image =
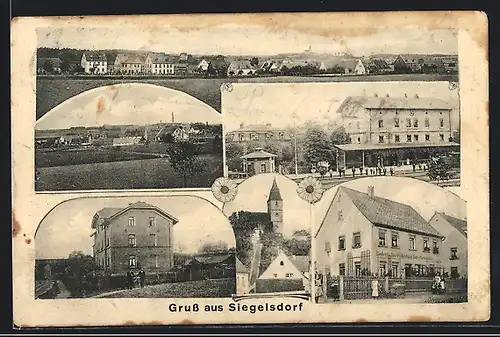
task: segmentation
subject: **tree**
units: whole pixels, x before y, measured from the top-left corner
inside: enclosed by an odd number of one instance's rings
[[[348,144],[349,142],[349,136],[346,132],[344,127],[342,126],[340,127],[339,127],[333,131],[330,138],[333,145],[337,145]]]
[[[97,272],[97,267],[92,256],[87,255],[80,251],[74,251],[68,255],[67,264],[62,276],[62,281],[74,297],[78,297],[85,296],[86,293],[91,290],[90,278],[91,274]]]
[[[230,143],[226,144],[226,164],[229,170],[234,171],[238,171],[242,169],[242,160],[240,157],[244,155],[245,151],[244,147],[242,145],[235,143]]]
[[[60,68],[62,73],[65,73],[69,71],[70,67],[70,66],[69,62],[65,59],[64,58],[61,62]]]
[[[216,134],[213,140],[212,145],[212,152],[213,154],[217,154],[222,153],[222,142],[221,137],[217,134]]]
[[[305,230],[299,230],[294,233],[292,237],[284,242],[284,245],[286,249],[290,254],[299,256],[308,255],[311,248],[311,235],[309,231]]]
[[[172,168],[177,172],[183,177],[183,187],[187,187],[188,181],[188,177],[196,173],[199,167],[198,162],[198,153],[196,145],[192,142],[188,140],[183,140],[185,141],[180,141],[174,144],[169,144],[166,149],[166,152],[169,158]]]
[[[254,66],[258,66],[259,62],[259,59],[256,57],[252,57],[250,61],[250,65]]]
[[[50,60],[45,60],[43,64],[43,67],[44,71],[49,72],[47,73],[53,72],[53,68],[52,64]]]
[[[285,245],[284,246],[285,241],[283,235],[280,233],[276,233],[270,228],[265,230],[261,238],[262,247],[261,254],[260,271],[262,272],[266,270],[282,249],[286,255],[290,253]]]
[[[225,242],[221,241],[217,241],[217,242],[206,243],[202,245],[202,246],[199,250],[200,253],[214,253],[224,251],[228,251],[228,244]]]
[[[242,263],[246,265],[250,265],[253,246],[251,240],[251,236],[254,232],[258,225],[258,223],[252,219],[252,215],[248,212],[240,211],[232,214],[229,218],[236,240],[236,254],[238,258]]]
[[[310,124],[307,128],[305,135],[304,144],[304,159],[310,164],[315,164],[321,161],[331,162],[333,158],[334,158],[330,140],[325,131],[319,125]]]

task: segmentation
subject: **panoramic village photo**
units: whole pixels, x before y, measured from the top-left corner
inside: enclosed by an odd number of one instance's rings
[[[217,207],[204,199],[192,196],[172,196],[168,197],[104,197],[71,199],[56,206],[41,222],[35,236],[35,299],[98,298],[211,298],[230,297],[236,293],[236,274],[235,237],[229,221]]]
[[[226,173],[231,178],[239,180],[262,173],[274,172],[285,175],[297,182],[309,175],[317,177],[327,188],[349,180],[370,176],[412,177],[442,186],[460,186],[460,117],[458,93],[456,83],[444,81],[423,82],[419,81],[389,82],[302,83],[288,84],[235,84],[223,92],[223,112],[225,139]]]
[[[325,192],[322,198],[315,206],[314,241],[315,299],[317,303],[376,303],[442,303],[467,303],[468,260],[466,201],[456,194],[455,188],[444,188],[412,178],[396,177],[373,177],[355,180],[335,186]]]

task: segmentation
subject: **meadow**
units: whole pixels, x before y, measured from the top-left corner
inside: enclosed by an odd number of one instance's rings
[[[218,155],[200,155],[198,159],[200,163],[200,171],[188,177],[187,186],[183,186],[183,177],[173,169],[167,158],[157,158],[95,163],[46,167],[37,167],[39,174],[39,180],[36,184],[36,191],[86,190],[99,189],[148,189],[194,187],[210,187],[216,178],[223,175],[223,166],[222,157]]]
[[[233,277],[226,279],[213,279],[198,281],[192,281],[173,283],[167,283],[150,286],[117,292],[107,295],[99,296],[102,298],[220,298],[229,297],[236,292],[236,281]]]
[[[67,99],[91,89],[109,85],[124,83],[148,83],[182,91],[204,102],[216,110],[221,112],[221,98],[220,89],[222,84],[227,82],[238,83],[289,83],[294,82],[298,83],[311,82],[360,82],[365,81],[369,82],[380,81],[458,81],[458,75],[418,74],[396,74],[392,75],[365,75],[343,76],[290,76],[231,78],[156,78],[135,76],[117,78],[110,76],[85,78],[84,76],[75,77],[55,76],[38,76],[36,82],[36,115],[37,119]]]

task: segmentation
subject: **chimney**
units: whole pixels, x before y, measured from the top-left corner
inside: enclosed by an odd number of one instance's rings
[[[417,94],[415,94],[415,98],[417,98],[418,100],[419,96],[418,94]]]
[[[270,123],[266,123],[267,128],[268,127],[271,127],[273,125]]]
[[[374,97],[378,97],[378,94],[376,93],[375,92]]]
[[[244,127],[244,123],[240,123],[240,128],[243,128]]]
[[[389,96],[388,92],[386,95],[387,99]]]
[[[373,198],[374,196],[374,186],[368,186],[368,194],[370,198]]]
[[[405,98],[408,98],[408,96],[406,92],[405,94]]]

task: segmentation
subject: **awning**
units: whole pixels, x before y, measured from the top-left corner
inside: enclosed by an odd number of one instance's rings
[[[461,145],[459,143],[451,142],[440,142],[438,143],[392,143],[370,144],[350,144],[334,145],[334,147],[340,150],[345,151],[357,151],[380,150],[388,150],[392,149],[394,150],[401,149],[424,148],[428,148],[451,147],[458,147]]]

